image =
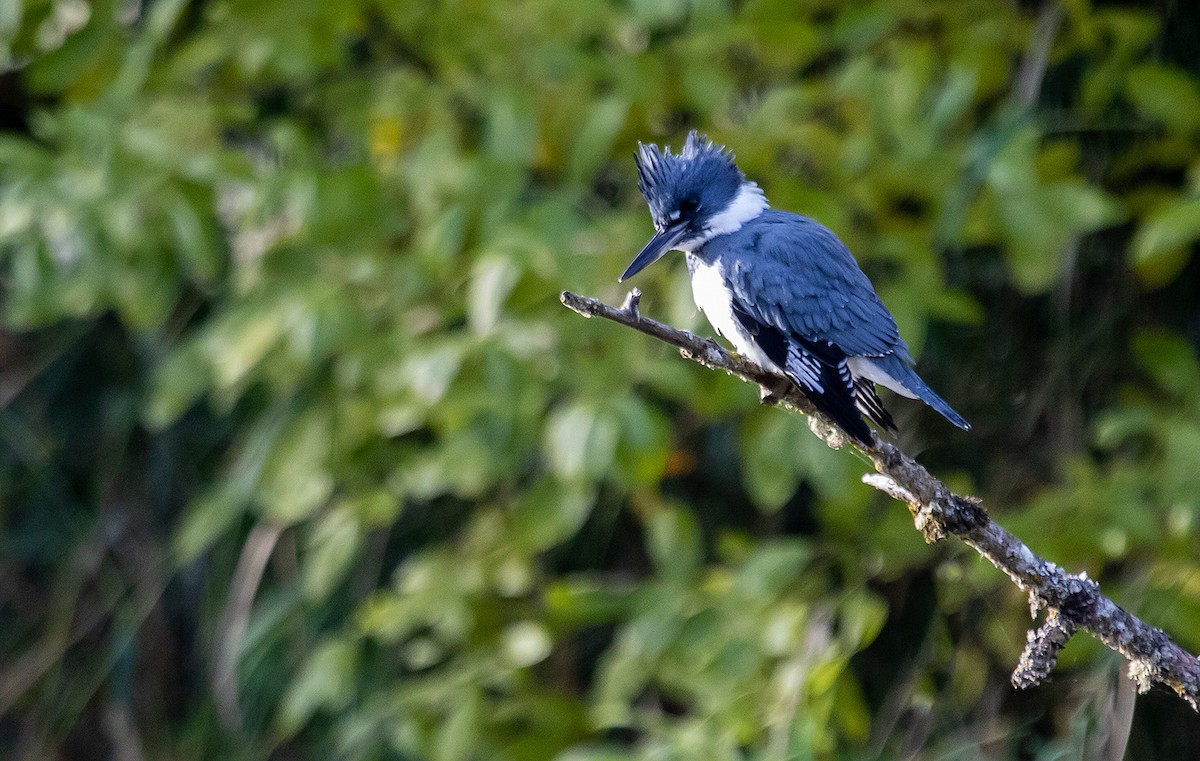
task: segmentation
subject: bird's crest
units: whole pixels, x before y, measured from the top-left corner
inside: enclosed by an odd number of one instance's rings
[[[669,211],[668,207],[681,195],[712,185],[729,184],[735,189],[745,178],[734,162],[734,155],[723,146],[719,146],[693,129],[689,134],[681,151],[674,155],[669,146],[661,149],[656,145],[639,143],[635,158],[638,174],[638,187],[649,206],[656,223],[660,223]]]

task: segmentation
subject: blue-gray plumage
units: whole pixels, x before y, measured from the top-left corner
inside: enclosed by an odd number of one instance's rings
[[[960,428],[969,429],[968,423],[922,381],[910,365],[912,359],[893,318],[848,249],[832,231],[808,217],[770,209],[762,191],[737,168],[730,153],[692,131],[679,155],[643,144],[636,155],[640,189],[649,206],[657,233],[620,278],[625,280],[673,249],[685,251],[695,301],[716,330],[748,358],[791,379],[821,411],[857,440],[870,443],[871,433],[862,418],[864,414],[886,429],[895,430],[894,423],[875,392],[876,382],[910,398],[919,398]]]

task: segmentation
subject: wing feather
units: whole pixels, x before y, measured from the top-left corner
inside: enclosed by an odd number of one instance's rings
[[[924,383],[911,367],[913,360],[892,316],[846,246],[833,232],[810,218],[771,209],[755,219],[752,229],[715,239],[709,245],[718,247],[714,254],[730,262],[726,275],[736,315],[757,343],[772,344],[774,353],[764,347],[765,353],[801,387],[818,408],[856,439],[869,440],[869,430],[860,415],[865,415],[885,429],[895,430],[895,423],[881,403],[870,380],[856,377],[844,363],[847,358],[862,357],[881,363],[893,377],[904,379],[904,386],[960,428],[970,428],[966,421]]]
[[[813,220],[785,212],[772,211],[764,214],[755,226],[755,267],[734,267],[729,272],[730,286],[756,320],[789,334],[795,334],[811,341],[832,343],[849,356],[884,356],[892,353],[910,361],[907,347],[901,338],[894,319],[847,248],[834,233]]]
[[[857,395],[856,379],[849,368],[846,353],[830,342],[812,342],[796,334],[782,331],[754,317],[751,306],[736,297],[731,301],[731,311],[750,338],[766,355],[800,389],[816,408],[852,437],[864,443],[871,443],[871,431],[861,416]]]

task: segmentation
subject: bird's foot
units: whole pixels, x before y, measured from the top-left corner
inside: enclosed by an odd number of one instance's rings
[[[773,386],[765,384],[760,384],[760,402],[765,405],[778,405],[785,397],[790,388],[790,384],[787,381],[781,380]]]

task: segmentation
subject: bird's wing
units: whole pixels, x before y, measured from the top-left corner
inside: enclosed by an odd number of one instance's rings
[[[847,247],[830,230],[810,219],[783,212],[768,212],[749,232],[754,259],[731,257],[723,267],[740,320],[760,326],[759,333],[778,332],[783,340],[802,349],[804,357],[815,357],[839,373],[848,358],[865,357],[882,370],[885,378],[926,402],[955,425],[968,430],[969,424],[923,382],[911,367],[912,359],[895,322]],[[822,410],[856,437],[844,412],[848,404],[890,430],[895,426],[872,391],[871,384],[847,371],[847,384],[826,384],[840,395],[836,409]]]
[[[782,212],[774,212],[754,228],[752,240],[754,261],[736,261],[726,264],[725,271],[731,288],[740,301],[748,306],[754,319],[782,331],[811,341],[831,343],[848,356],[881,357],[894,354],[907,361],[911,359],[893,318],[846,246],[830,230],[810,219]]]
[[[865,413],[885,427],[894,429],[894,425],[874,393],[864,395],[849,367],[846,354],[833,343],[826,341],[810,341],[801,336],[781,330],[762,321],[752,304],[733,294],[730,304],[732,314],[748,336],[783,373],[801,389],[814,406],[848,434],[863,443],[871,442],[871,433],[859,413]]]

